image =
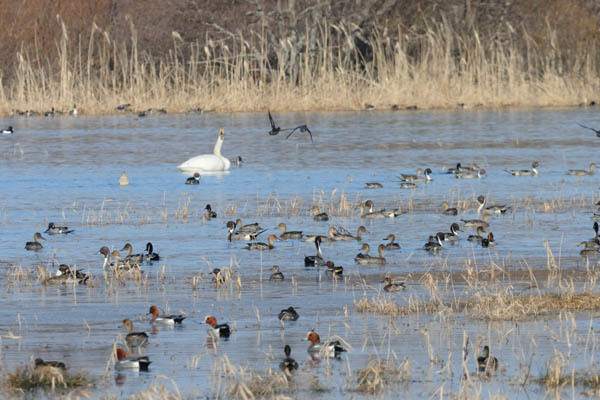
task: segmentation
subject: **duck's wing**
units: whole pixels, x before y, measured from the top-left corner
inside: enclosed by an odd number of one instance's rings
[[[600,130],[595,129],[581,124],[579,122],[578,125],[586,129],[592,130],[593,131],[598,135],[600,135]]]
[[[275,124],[271,114],[269,110],[268,113],[268,115],[271,127],[271,132],[268,132],[272,135],[276,135],[278,132]]]

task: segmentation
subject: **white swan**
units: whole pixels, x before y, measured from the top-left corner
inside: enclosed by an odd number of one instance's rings
[[[214,147],[213,154],[205,154],[199,155],[188,160],[179,165],[178,169],[185,172],[210,172],[227,171],[230,167],[230,161],[221,155],[221,149],[224,139],[224,130],[221,129],[216,143]]]

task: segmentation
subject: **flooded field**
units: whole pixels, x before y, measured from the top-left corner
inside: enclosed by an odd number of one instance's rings
[[[268,136],[269,122],[264,114],[85,117],[3,119],[0,125],[16,127],[13,135],[0,137],[0,299],[1,371],[3,376],[37,359],[65,361],[71,372],[87,372],[94,386],[74,390],[73,395],[116,399],[135,394],[149,398],[269,397],[281,394],[295,398],[399,398],[481,398],[582,397],[599,395],[595,369],[599,324],[595,319],[600,308],[595,255],[581,257],[579,243],[594,238],[593,219],[600,198],[598,175],[572,176],[566,173],[598,162],[599,137],[576,124],[599,127],[596,108],[580,109],[429,112],[425,111],[287,114],[273,116],[282,127],[308,124],[314,136],[314,146],[306,134]],[[258,240],[281,232],[276,226],[284,221],[289,229],[327,236],[329,226],[342,227],[352,233],[364,224],[363,243],[370,243],[372,256],[388,234],[394,234],[401,250],[385,251],[385,265],[358,265],[354,259],[363,244],[358,241],[322,243],[323,257],[344,268],[342,278],[333,280],[324,267],[304,267],[304,256],[315,255],[315,244],[298,240],[276,241],[271,251],[247,251],[243,241],[227,241],[226,222],[240,217],[244,223],[258,222],[266,230]],[[137,254],[151,241],[161,260],[143,264],[140,280],[117,280],[105,275],[100,247],[119,250],[129,241]],[[220,128],[226,130],[222,153],[231,160],[240,155],[244,163],[223,174],[201,175],[199,185],[184,185],[187,176],[175,167],[194,155],[212,152]],[[124,347],[124,318],[151,336],[141,352],[153,361],[148,372],[115,371],[114,347]],[[510,205],[508,212],[488,219],[496,246],[484,247],[466,238],[476,232],[460,220],[484,217],[476,212],[481,194],[492,204]],[[307,332],[313,329],[323,338],[341,337],[348,349],[338,358],[316,360],[308,354]],[[54,274],[62,262],[92,275],[87,285],[46,285],[40,271]],[[458,242],[432,254],[422,248],[432,234],[449,231],[453,221],[461,225]],[[151,305],[187,317],[179,327],[151,326],[147,313]],[[369,198],[378,209],[399,209],[397,218],[367,219],[357,206]],[[432,170],[430,183],[418,182],[415,188],[400,188],[400,173],[414,173],[417,167]],[[445,171],[459,162],[486,170],[481,179],[458,179]],[[231,338],[215,340],[207,333],[206,314],[232,326]],[[479,373],[476,362],[486,344],[500,363],[495,373]],[[287,343],[300,369],[289,378],[279,370]],[[388,273],[406,285],[399,292],[384,292],[382,280]],[[44,235],[49,222],[75,230],[69,235]],[[292,305],[301,317],[281,324],[277,313]],[[504,170],[529,169],[537,160],[539,175],[515,177]],[[43,249],[34,253],[23,246],[41,231]],[[330,215],[330,221],[314,221],[309,210],[314,204]],[[213,279],[212,268],[220,268],[227,279],[218,286]],[[281,281],[268,280],[276,263],[286,278]],[[443,215],[442,201],[458,209],[458,216]],[[117,184],[123,170],[131,180],[127,187]],[[218,218],[203,218],[208,203]],[[381,182],[382,189],[365,189],[366,182]],[[2,390],[7,398],[17,394]]]

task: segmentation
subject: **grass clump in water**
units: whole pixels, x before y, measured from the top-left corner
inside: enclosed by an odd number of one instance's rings
[[[353,389],[353,391],[371,394],[376,394],[382,391],[388,386],[400,383],[407,383],[410,378],[410,368],[408,358],[405,358],[402,363],[398,364],[392,360],[370,360],[365,369],[359,369],[356,373],[356,385]]]
[[[94,386],[94,379],[84,372],[70,373],[51,366],[47,366],[35,368],[28,366],[18,367],[14,372],[9,372],[4,376],[2,385],[6,392],[13,393],[20,393],[51,390],[53,392],[57,389],[62,390],[88,388]]]

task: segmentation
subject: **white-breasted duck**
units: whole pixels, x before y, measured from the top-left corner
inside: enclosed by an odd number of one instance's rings
[[[362,225],[357,228],[357,232],[355,236],[349,233],[338,232],[336,228],[334,226],[334,233],[332,239],[335,241],[362,241],[362,234],[367,232],[366,228]]]
[[[525,170],[521,169],[521,170],[517,169],[509,170],[505,170],[505,171],[514,176],[537,176],[538,172],[537,168],[539,167],[539,163],[537,161],[533,162],[531,166],[533,168],[530,170]]]
[[[231,241],[236,240],[246,241],[257,240],[257,237],[262,233],[266,231],[265,229],[259,231],[253,232],[236,231],[236,224],[232,221],[228,221],[226,225],[228,230],[227,240]]]
[[[497,215],[507,213],[505,212],[511,208],[512,207],[505,205],[493,205],[489,206],[488,207],[486,198],[482,195],[481,195],[477,197],[477,201],[479,204],[478,211],[477,209],[478,215],[483,210],[485,210],[492,213],[497,214]]]
[[[188,177],[185,182],[185,184],[199,184],[200,182],[200,174],[196,172],[192,177]]]
[[[341,344],[338,340],[330,341],[325,342],[327,343],[321,343],[319,336],[313,329],[306,334],[306,340],[311,342],[307,350],[309,354],[313,357],[317,357],[322,354],[328,357],[338,357],[343,352],[348,352]]]
[[[4,135],[10,135],[14,133],[14,130],[12,126],[7,127],[9,128],[2,129],[1,133]]]
[[[45,240],[39,232],[36,232],[33,237],[33,242],[26,242],[25,247],[26,250],[36,251],[41,250],[44,246],[39,242],[39,238]]]
[[[150,322],[152,324],[157,324],[172,325],[181,324],[186,317],[186,316],[180,314],[176,315],[171,314],[169,315],[160,315],[158,307],[154,305],[152,305],[149,310],[148,314],[152,315]]]
[[[68,234],[74,232],[74,230],[70,229],[66,226],[57,226],[52,222],[50,222],[47,229],[46,229],[44,233],[47,233],[51,235],[58,234]]]
[[[420,179],[421,179],[421,175],[423,171],[421,168],[417,168],[416,170],[416,174],[400,174],[399,178],[407,182],[414,182]]]
[[[213,316],[206,316],[204,322],[210,326],[209,331],[210,334],[215,336],[220,337],[228,338],[231,334],[231,330],[228,324],[218,324],[217,319]]]
[[[398,210],[389,210],[383,209],[375,211],[374,208],[374,204],[372,200],[368,200],[359,206],[361,209],[362,215],[361,213],[360,218],[366,218],[370,219],[377,218],[395,218],[403,213]]]
[[[156,261],[160,260],[160,256],[159,254],[154,252],[153,250],[153,246],[151,242],[147,242],[144,257],[145,261]]]
[[[316,266],[323,265],[326,263],[325,262],[322,255],[321,247],[321,243],[322,239],[321,236],[317,236],[314,241],[317,252],[317,254],[313,256],[306,256],[304,260],[305,266]]]
[[[116,353],[117,357],[117,361],[115,363],[115,370],[133,370],[148,371],[148,368],[151,363],[148,356],[133,356],[127,357],[127,353],[122,349],[118,347]]]
[[[250,250],[272,250],[274,247],[274,242],[279,240],[276,235],[271,234],[268,238],[268,243],[258,242],[248,243],[245,248],[245,249]]]
[[[294,239],[302,239],[303,233],[302,235],[302,231],[287,231],[287,227],[285,223],[284,224],[283,222],[278,224],[278,228],[281,229],[282,232],[279,237],[281,240]]]
[[[460,226],[456,223],[452,223],[450,227],[450,232],[447,232],[443,233],[443,240],[446,241],[455,242],[459,240],[458,231],[460,231]]]
[[[335,235],[337,232],[336,228],[332,226],[328,230],[328,234],[326,235],[316,234],[318,235],[308,235],[304,236],[303,241],[306,242],[315,242],[317,236],[320,236],[322,242],[331,242],[335,241]]]

